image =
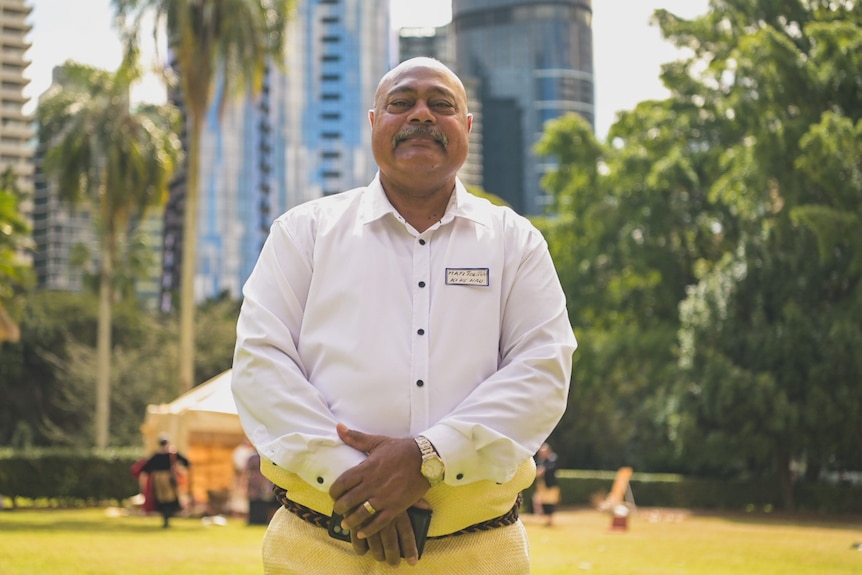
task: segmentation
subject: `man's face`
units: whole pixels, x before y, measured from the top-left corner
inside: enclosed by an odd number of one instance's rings
[[[383,175],[394,177],[426,176],[439,179],[441,183],[454,176],[466,160],[468,149],[468,137],[473,117],[466,112],[466,96],[462,85],[455,75],[443,66],[401,65],[381,82],[376,95],[375,108],[369,115],[372,127],[372,145],[374,156]]]

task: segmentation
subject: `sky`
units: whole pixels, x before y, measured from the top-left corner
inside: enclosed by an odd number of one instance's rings
[[[687,19],[706,13],[709,0],[592,0],[595,85],[596,134],[603,139],[619,111],[630,110],[643,100],[665,98],[667,94],[659,79],[660,66],[679,57],[679,53],[672,45],[661,38],[658,28],[649,24],[650,15],[657,9],[663,8]],[[31,81],[24,93],[31,99],[24,111],[33,112],[37,98],[51,85],[52,68],[70,59],[107,70],[116,70],[121,60],[120,40],[113,26],[113,14],[110,0],[28,0],[33,9],[29,21],[33,28],[28,38],[32,45],[28,53],[31,63],[27,74]],[[451,0],[391,0],[393,26],[440,26],[451,20]],[[158,78],[152,75],[133,91],[133,98],[145,101],[159,101],[164,99],[164,90]]]

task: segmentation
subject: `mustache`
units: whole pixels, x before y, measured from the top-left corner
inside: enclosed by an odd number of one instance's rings
[[[445,149],[448,145],[448,137],[441,131],[431,126],[420,125],[416,126],[410,126],[406,127],[394,135],[392,140],[393,147],[410,138],[418,136],[425,136],[433,138],[437,142]]]

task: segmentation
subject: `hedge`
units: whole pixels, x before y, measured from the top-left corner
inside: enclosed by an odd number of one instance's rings
[[[94,505],[109,501],[120,503],[138,492],[138,484],[130,472],[131,465],[145,454],[137,447],[101,451],[79,451],[54,449],[18,451],[0,449],[0,494],[13,500],[20,498],[43,500],[62,506],[87,504]],[[748,510],[781,509],[784,505],[776,483],[754,480],[722,480],[675,475],[634,473],[630,484],[635,504],[642,507],[662,507],[707,510]],[[794,485],[795,510],[833,514],[862,514],[862,486],[800,482]],[[602,471],[558,470],[557,475],[560,483],[563,506],[590,506],[605,497],[613,484],[616,472]],[[525,506],[531,508],[532,486],[525,493]]]
[[[782,509],[784,504],[777,482],[762,480],[723,480],[667,474],[634,473],[630,482],[633,501],[638,506],[733,511]],[[862,514],[862,486],[825,483],[798,482],[794,486],[794,511],[830,514]],[[561,489],[561,506],[590,506],[604,498],[611,489],[616,472],[600,471],[558,470],[557,475]],[[525,494],[525,503],[531,509],[532,486]]]
[[[53,504],[64,506],[87,504],[95,505],[111,501],[118,503],[139,492],[137,480],[131,475],[130,469],[132,464],[145,454],[139,449],[124,449],[97,451],[46,449],[21,451],[0,450],[0,495],[11,498],[14,507],[18,498],[35,499],[47,499]]]

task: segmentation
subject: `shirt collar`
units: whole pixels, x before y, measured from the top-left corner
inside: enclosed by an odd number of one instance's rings
[[[469,193],[461,181],[457,177],[455,190],[450,199],[441,222],[445,223],[457,217],[466,218],[486,227],[490,226],[490,215],[483,205],[482,200]],[[361,201],[360,220],[363,225],[379,219],[388,214],[399,215],[389,201],[381,185],[378,173],[366,189]]]

